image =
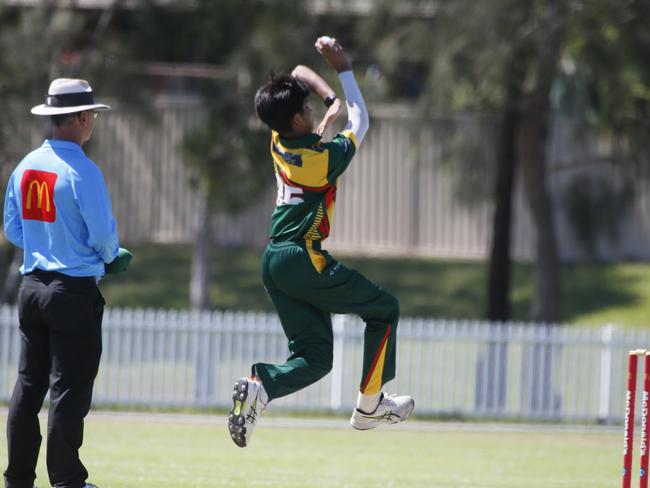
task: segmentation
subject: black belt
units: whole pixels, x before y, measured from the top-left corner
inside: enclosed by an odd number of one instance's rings
[[[67,280],[79,282],[88,281],[96,284],[96,277],[92,276],[79,276],[81,277],[70,276],[59,272],[53,271],[47,271],[37,268],[32,271],[24,275],[27,276],[32,276],[32,275],[41,279],[49,281],[53,279],[57,279],[63,281],[67,281]]]

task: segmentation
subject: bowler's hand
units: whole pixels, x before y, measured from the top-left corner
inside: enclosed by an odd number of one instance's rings
[[[327,111],[325,115],[315,131],[321,137],[327,129],[338,117],[341,111],[342,107],[342,101],[337,97]]]
[[[351,70],[351,62],[343,50],[342,46],[337,42],[335,38],[330,38],[327,36],[321,36],[316,41],[315,46],[319,53],[323,55],[328,63],[339,73]]]
[[[117,274],[122,272],[126,270],[133,257],[133,254],[125,248],[119,248],[117,256],[111,263],[105,263],[105,274]]]

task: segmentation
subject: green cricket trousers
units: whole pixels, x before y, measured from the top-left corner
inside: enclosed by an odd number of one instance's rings
[[[331,314],[356,314],[365,321],[363,369],[360,390],[367,395],[379,393],[383,384],[394,378],[395,370],[396,329],[399,316],[399,305],[395,297],[357,272],[344,266],[332,258],[328,252],[321,249],[318,241],[285,242],[269,243],[262,257],[262,272],[264,285],[276,308],[284,331],[287,337],[290,355],[284,364],[256,363],[253,367],[253,372],[262,382],[270,400],[294,393],[319,380],[331,370],[333,359],[333,336]]]

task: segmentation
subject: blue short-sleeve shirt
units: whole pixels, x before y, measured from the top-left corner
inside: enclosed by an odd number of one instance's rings
[[[46,140],[41,147],[27,155],[12,173],[6,191],[4,207],[4,231],[9,241],[24,249],[24,263],[20,270],[23,275],[37,269],[59,272],[71,276],[93,276],[99,278],[104,274],[104,264],[112,261],[117,255],[119,240],[110,198],[101,170],[88,158],[78,144],[61,140]]]

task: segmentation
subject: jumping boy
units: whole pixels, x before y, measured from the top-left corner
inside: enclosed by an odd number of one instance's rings
[[[337,179],[344,172],[363,140],[369,125],[365,102],[351,70],[351,64],[339,43],[327,36],[316,40],[316,48],[338,73],[346,99],[348,122],[344,130],[327,143],[320,140],[324,131],[336,118],[343,105],[335,93],[321,77],[305,66],[297,66],[290,75],[276,75],[256,93],[255,102],[257,115],[273,132],[270,146],[278,187],[276,207],[271,217],[270,242],[262,257],[263,283],[278,312],[291,354],[283,365],[257,363],[252,366],[252,376],[237,379],[233,392],[233,408],[228,417],[230,436],[238,447],[247,447],[258,418],[271,400],[299,391],[326,375],[332,369],[333,349],[332,313],[357,314],[365,321],[363,371],[357,405],[349,422],[355,429],[364,430],[375,428],[381,423],[397,423],[409,417],[415,407],[411,396],[389,396],[381,392],[382,386],[395,377],[396,331],[399,313],[399,304],[392,295],[357,272],[342,265],[320,246],[329,235],[337,189]],[[315,131],[313,113],[308,101],[311,90],[324,101],[329,110]]]

